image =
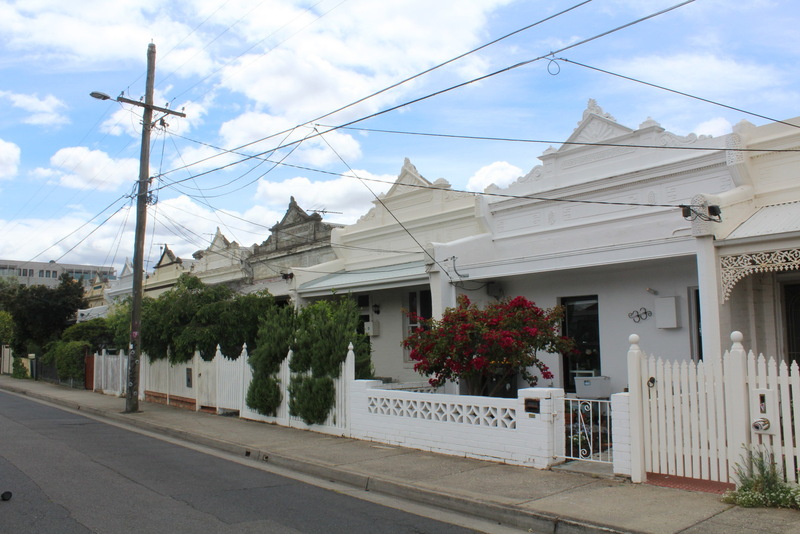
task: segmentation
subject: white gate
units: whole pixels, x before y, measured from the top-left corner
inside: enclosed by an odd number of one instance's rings
[[[570,460],[580,460],[593,462],[612,463],[611,414],[611,405],[609,400],[589,399],[565,398],[563,437],[565,441],[563,458]]]
[[[638,348],[639,336],[630,336],[631,348],[628,356],[632,419],[640,418],[640,433],[632,420],[632,449],[641,453],[641,468],[645,472],[730,483],[734,472],[734,464],[742,451],[742,445],[748,443],[746,414],[747,396],[744,354],[741,344],[723,356],[709,355],[705,361],[666,361],[646,354]],[[636,447],[636,438],[642,443]]]

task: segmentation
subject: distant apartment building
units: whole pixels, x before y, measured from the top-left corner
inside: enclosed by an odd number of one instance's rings
[[[58,280],[62,273],[66,273],[74,279],[87,286],[98,276],[103,279],[112,280],[116,278],[114,267],[57,263],[53,261],[45,262],[30,262],[15,260],[0,259],[0,279],[14,279],[24,285],[42,285],[53,288],[59,284]]]

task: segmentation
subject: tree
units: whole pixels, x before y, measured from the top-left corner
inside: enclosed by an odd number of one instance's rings
[[[44,346],[47,342],[57,339],[70,320],[73,319],[78,309],[86,306],[81,284],[65,273],[59,277],[59,285],[55,288],[38,285],[27,286],[17,285],[3,294],[4,306],[12,315],[14,323],[13,350],[19,354],[26,353],[29,344]]]
[[[251,351],[257,347],[259,321],[275,307],[274,300],[268,292],[259,292],[247,295],[236,295],[229,287],[222,285],[207,285],[194,275],[182,274],[175,286],[155,299],[144,299],[142,315],[142,350],[154,359],[168,356],[173,363],[189,361],[197,350],[206,361],[214,358],[218,344],[225,356],[231,359],[238,358],[246,342]],[[114,317],[114,324],[118,324],[118,318]]]
[[[88,341],[55,341],[48,344],[47,349],[43,356],[43,361],[48,364],[55,364],[59,380],[65,381],[70,379],[83,381],[85,377],[85,356],[90,349],[91,345]]]
[[[0,345],[8,345],[12,343],[14,326],[12,314],[4,310],[0,310]]]
[[[127,349],[130,342],[131,318],[131,298],[129,297],[122,301],[115,303],[105,317],[107,325],[112,335],[112,340],[111,345],[118,349]],[[145,299],[143,303],[146,307],[148,299]]]
[[[574,347],[572,340],[559,335],[562,312],[561,307],[545,311],[522,296],[490,304],[482,309],[471,303],[467,296],[461,295],[455,308],[448,308],[440,320],[422,318],[409,313],[411,320],[421,324],[403,342],[403,346],[410,349],[410,358],[415,361],[414,370],[428,377],[432,386],[441,386],[447,381],[462,380],[466,383],[468,394],[496,396],[507,379],[519,374],[531,387],[537,384],[538,376],[531,373],[531,368],[536,368],[544,379],[554,378],[545,364],[538,359],[537,352],[560,353],[572,351]]]
[[[113,332],[109,327],[105,318],[96,318],[91,320],[73,325],[65,329],[61,336],[62,341],[67,342],[82,341],[88,343],[92,351],[99,351],[112,345],[113,343]]]

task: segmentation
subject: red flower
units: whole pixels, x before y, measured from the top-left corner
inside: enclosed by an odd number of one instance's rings
[[[429,377],[431,385],[443,385],[446,381],[464,379],[469,384],[481,386],[469,388],[476,394],[484,390],[488,377],[515,372],[531,385],[536,385],[537,376],[531,372],[535,367],[544,379],[551,380],[554,374],[536,357],[537,349],[552,353],[568,353],[575,349],[572,341],[559,335],[562,311],[558,309],[544,311],[523,296],[490,304],[481,309],[471,303],[468,297],[460,294],[457,307],[447,309],[440,320],[420,319],[421,328],[415,328],[403,342],[403,346],[410,350],[411,359],[415,361],[415,370]],[[417,316],[408,315],[413,320]]]

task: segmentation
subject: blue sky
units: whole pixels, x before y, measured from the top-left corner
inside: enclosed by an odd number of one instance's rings
[[[132,254],[134,214],[129,197],[138,175],[141,110],[132,106],[89,98],[91,90],[138,99],[144,94],[147,44],[157,45],[156,104],[184,110],[188,118],[166,117],[167,127],[152,132],[151,169],[158,200],[149,210],[146,261],[154,262],[165,243],[184,259],[207,246],[216,228],[243,245],[263,242],[294,196],[305,210],[326,210],[325,220],[351,224],[370,209],[373,195],[359,180],[345,174],[392,182],[407,157],[431,181],[445,177],[454,188],[481,191],[492,182],[503,187],[535,166],[548,144],[448,139],[342,129],[273,153],[266,151],[314,132],[310,121],[415,74],[574,5],[581,1],[443,0],[196,0],[102,1],[0,1],[0,258],[119,265]],[[698,0],[683,7],[556,55],[567,59],[682,91],[775,119],[796,117],[800,91],[800,6],[791,0]],[[674,134],[725,135],[740,119],[763,125],[766,120],[604,74],[568,63],[542,60],[357,123],[362,128],[463,135],[566,141],[592,97],[621,124],[635,128],[650,116]],[[596,0],[318,122],[322,131],[574,44],[679,3],[675,0]],[[217,148],[232,149],[262,139],[238,152],[263,153],[292,167],[243,158]],[[388,184],[367,182],[374,193],[388,190]]]

